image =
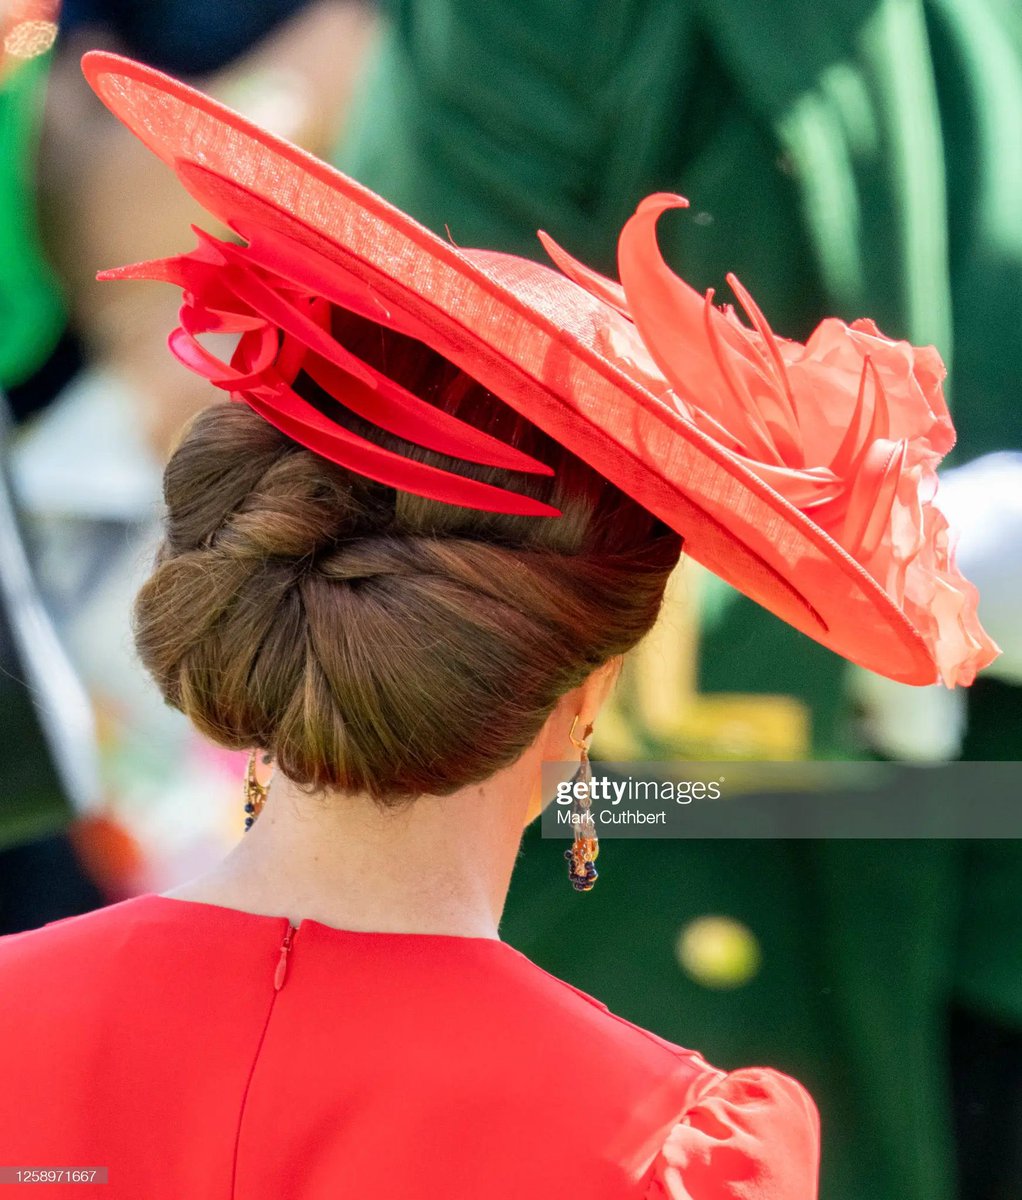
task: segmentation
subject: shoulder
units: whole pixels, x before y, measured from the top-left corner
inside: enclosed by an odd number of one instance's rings
[[[512,968],[516,975],[517,989],[526,1019],[534,1013],[541,1013],[545,1021],[577,1038],[584,1037],[591,1048],[602,1048],[636,1062],[642,1062],[661,1069],[689,1068],[693,1075],[718,1074],[698,1053],[675,1044],[611,1011],[606,1004],[575,986],[548,972],[518,951],[512,951]]]
[[[129,901],[58,920],[35,929],[0,937],[0,1077],[26,1071],[51,1069],[62,1058],[67,1068],[67,1057],[83,1046],[99,1024],[97,1014],[118,1012],[116,997],[131,974],[132,960],[141,961],[136,955],[123,953],[125,945],[131,946],[134,909]]]
[[[0,937],[0,997],[10,997],[22,982],[27,987],[36,986],[46,979],[48,972],[58,973],[67,970],[97,952],[104,954],[131,926],[135,914],[133,901],[127,901],[57,920],[37,928]]]
[[[117,930],[130,926],[137,914],[137,900],[128,900],[50,922],[40,927],[0,937],[0,980],[8,981],[25,966],[39,964],[50,958],[58,958],[80,946],[84,948],[91,943],[101,943]]]
[[[815,1104],[803,1085],[788,1075],[767,1067],[750,1067],[728,1072],[714,1067],[697,1052],[675,1044],[611,1012],[605,1004],[520,957],[519,970],[525,979],[526,1015],[534,1002],[554,1028],[554,1037],[583,1048],[588,1080],[603,1104],[610,1095],[621,1098],[618,1151],[633,1176],[648,1180],[648,1200],[724,1200],[739,1195],[746,1200],[815,1200],[819,1159],[819,1120]],[[631,1137],[629,1127],[637,1121],[643,1136]]]
[[[715,1200],[740,1196],[745,1200],[815,1200],[818,1194],[820,1138],[818,1111],[806,1088],[789,1076],[771,1068],[749,1067],[722,1074],[707,1081],[673,1125],[655,1160],[645,1200]]]

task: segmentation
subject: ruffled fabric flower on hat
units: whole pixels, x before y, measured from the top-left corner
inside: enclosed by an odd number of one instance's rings
[[[703,297],[668,268],[656,242],[656,222],[665,210],[688,206],[681,196],[657,193],[644,200],[622,230],[618,248],[619,285],[579,263],[543,233],[539,236],[562,273],[626,317],[635,336],[615,352],[647,389],[670,398],[680,413],[829,535],[870,574],[923,635],[945,685],[968,684],[1000,651],[977,620],[978,591],[957,570],[948,522],[934,503],[937,466],[956,439],[941,387],[946,371],[937,350],[885,337],[871,320],[824,319],[804,344],[775,335],[752,298],[732,274],[726,278],[752,324],[747,327],[730,306],[715,307],[712,289]]]

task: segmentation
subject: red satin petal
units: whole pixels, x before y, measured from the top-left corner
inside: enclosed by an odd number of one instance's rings
[[[880,498],[881,489],[885,484],[890,487],[890,469],[897,457],[902,444],[881,440],[871,444],[863,455],[849,499],[848,509],[839,541],[854,555],[861,554],[861,545],[872,520]],[[889,515],[893,494],[886,505],[885,515]]]
[[[551,259],[564,275],[606,303],[628,319],[632,319],[623,287],[618,283],[604,276],[581,263],[566,252],[548,235],[543,231],[538,231],[538,237]]]
[[[246,373],[238,370],[233,364],[228,364],[202,346],[197,337],[183,325],[172,331],[168,338],[168,345],[173,355],[185,366],[197,373],[222,390],[233,392],[259,385],[265,377],[266,366],[262,365],[255,370]],[[184,308],[180,315],[187,320]]]
[[[754,456],[776,465],[782,465],[784,461],[759,413],[750,393],[746,382],[737,371],[734,356],[729,346],[725,345],[721,332],[723,325],[712,303],[714,292],[709,288],[704,301],[703,309],[706,338],[722,378],[727,382],[731,393],[722,409],[714,420],[742,440],[749,456]]]
[[[231,366],[254,379],[258,379],[271,367],[281,375],[281,360],[286,352],[281,345],[281,335],[276,328],[264,323],[261,328],[253,330],[243,335],[239,342],[231,361]],[[302,358],[305,353],[304,347],[300,347]]]
[[[299,339],[288,334],[281,334],[279,330],[274,330],[280,344],[275,364],[276,373],[289,384],[293,384],[299,372],[303,367],[310,353],[308,349]]]
[[[778,347],[777,340],[765,317],[751,295],[733,273],[727,273],[726,279],[760,336],[766,351],[766,360],[772,371],[774,381],[788,404],[789,415],[793,424],[797,429],[797,414],[785,364]]]
[[[326,391],[355,412],[397,436],[449,456],[501,468],[550,475],[553,469],[498,439],[426,403],[348,351],[328,334],[329,310],[326,300],[341,304],[379,323],[381,317],[389,321],[392,315],[363,288],[354,287],[349,280],[339,285],[336,266],[328,277],[329,263],[309,247],[297,245],[289,251],[286,238],[269,236],[266,231],[247,226],[258,252],[218,242],[217,247],[230,264],[244,270],[253,258],[264,271],[286,267],[288,280],[298,287],[312,289],[321,307],[313,317],[277,295],[278,307],[270,302],[270,288],[261,293],[253,275],[247,274],[241,293],[248,303],[285,329],[286,363],[277,363],[283,377],[292,379],[301,365]],[[317,325],[333,350],[326,354],[326,342],[311,332],[312,323]],[[313,347],[311,355],[303,359],[297,344]],[[373,394],[365,395],[367,385]]]
[[[747,330],[740,328],[736,319],[730,326],[740,331],[745,351],[740,360],[743,366],[752,362],[758,357],[765,363],[768,376],[761,387],[751,389],[762,418],[770,431],[772,441],[781,457],[790,467],[806,466],[805,449],[801,436],[795,404],[787,371],[774,334],[758,306],[735,275],[727,274],[726,279],[751,320],[758,335],[758,340]]]
[[[745,466],[771,487],[785,495],[796,506],[806,511],[828,504],[845,492],[846,484],[827,467],[801,468],[779,467],[761,463],[737,454]]]
[[[875,376],[875,372],[871,372],[871,360],[867,357],[863,362],[859,386],[854,408],[850,418],[847,430],[837,451],[832,460],[832,467],[835,472],[843,476],[849,473],[853,465],[865,448],[865,425],[872,420],[866,402],[866,389],[869,378],[873,374],[874,391],[878,385]]]
[[[196,327],[189,330],[194,333],[200,332],[205,333],[226,334],[243,333],[266,328],[268,322],[256,315],[208,307],[204,304],[191,300],[181,307],[191,314],[191,319]]]
[[[415,444],[463,460],[507,469],[550,475],[554,470],[525,453],[424,401],[371,367],[366,367],[376,376],[377,388],[371,391],[344,370],[315,354],[310,354],[303,367],[316,383],[346,407],[380,427]]]
[[[168,345],[175,358],[189,369],[206,379],[215,386],[228,390],[233,390],[227,386],[231,381],[241,377],[238,373],[204,348],[195,337],[182,327],[173,329],[168,338]]]
[[[686,400],[714,412],[722,403],[730,385],[722,376],[717,362],[705,336],[702,296],[670,271],[660,254],[656,238],[656,223],[660,214],[668,209],[687,206],[687,201],[680,197],[658,194],[644,200],[623,228],[618,245],[619,273],[631,316],[649,352],[674,389]]]
[[[286,333],[296,338],[309,348],[350,373],[371,388],[375,388],[375,380],[372,372],[353,354],[345,349],[311,317],[286,300],[253,272],[233,263],[224,270],[229,284],[252,309]]]
[[[385,306],[369,285],[340,263],[333,261],[305,242],[295,241],[283,233],[266,229],[255,220],[247,218],[231,224],[250,244],[246,247],[228,246],[227,254],[235,253],[234,261],[252,264],[303,291],[322,298],[331,304],[430,345],[434,330],[394,303]]]
[[[859,542],[859,549],[864,558],[868,558],[875,554],[885,534],[889,531],[892,509],[896,496],[898,483],[904,469],[907,452],[907,443],[903,440],[898,443],[895,452],[887,464],[882,478],[874,493],[870,515]]]
[[[488,511],[534,516],[558,516],[560,511],[540,501],[485,483],[469,479],[411,459],[371,443],[330,420],[281,381],[266,390],[242,393],[242,399],[268,421],[301,445],[377,482],[429,498]]]
[[[311,247],[258,224],[253,220],[247,219],[234,222],[235,231],[246,240],[245,260],[289,282],[307,293],[321,297],[330,303],[379,324],[387,325],[393,314],[370,288]]]

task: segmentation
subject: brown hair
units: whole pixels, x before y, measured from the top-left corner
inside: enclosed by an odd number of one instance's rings
[[[652,626],[681,544],[679,536],[443,358],[421,344],[345,314],[335,317],[335,331],[345,344],[431,403],[485,428],[555,468],[553,479],[455,463],[366,426],[303,377],[295,386],[337,420],[402,453],[540,497],[563,511],[561,517],[516,517],[447,505],[376,484],[299,447],[242,404],[219,403],[197,415],[165,471],[166,531],[154,571],[136,599],[136,645],[167,700],[216,742],[230,748],[260,747],[273,755],[281,772],[301,785],[367,793],[384,803],[427,793],[444,794],[485,778],[515,760],[533,741],[556,702],[598,666],[631,648]]]

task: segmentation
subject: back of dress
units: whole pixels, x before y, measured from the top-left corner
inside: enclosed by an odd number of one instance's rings
[[[504,1197],[562,1196],[582,1188],[589,1200],[630,1196],[812,1196],[815,1177],[815,1113],[798,1085],[773,1072],[720,1073],[694,1055],[613,1017],[601,1005],[548,975],[504,943],[480,938],[354,932],[208,905],[149,894],[0,942],[0,1167],[107,1167],[106,1200],[309,1200]],[[801,1166],[780,1191],[719,1190],[721,1171],[768,1178],[772,1152]],[[670,1162],[686,1165],[686,1188],[701,1171],[704,1190],[671,1191]]]

